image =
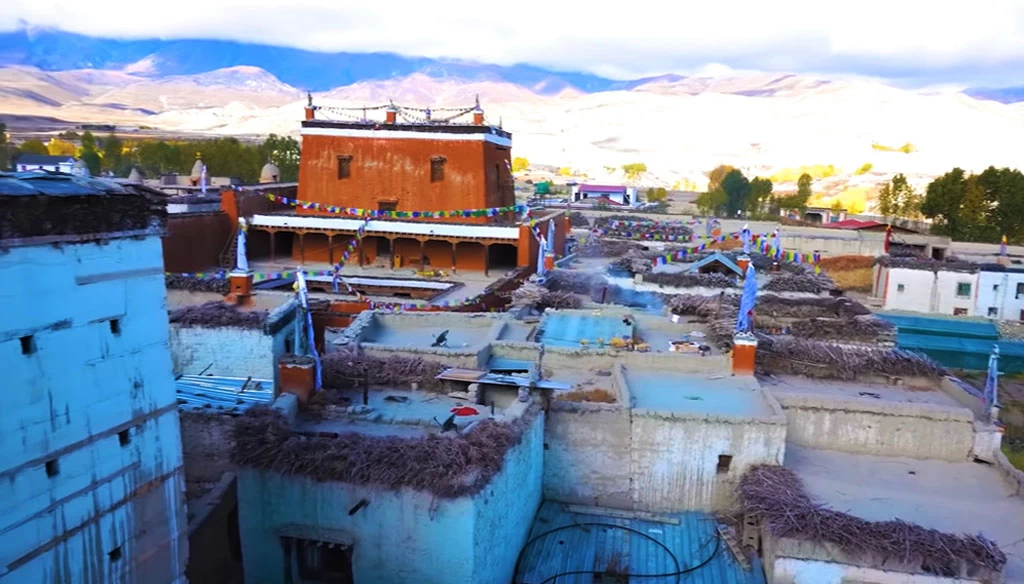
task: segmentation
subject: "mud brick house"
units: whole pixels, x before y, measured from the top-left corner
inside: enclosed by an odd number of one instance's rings
[[[346,209],[406,213],[410,216],[375,218],[365,224],[365,234],[352,264],[398,268],[414,266],[487,271],[492,268],[536,267],[538,241],[520,213],[510,211],[419,215],[423,211],[453,211],[510,208],[516,204],[510,167],[512,135],[499,127],[486,124],[480,104],[441,112],[443,116],[432,117],[430,110],[390,105],[361,109],[361,118],[342,108],[314,106],[310,102],[302,126],[302,152],[297,199],[305,203]],[[250,227],[269,233],[273,262],[286,250],[297,263],[320,262],[335,263],[340,257],[339,246],[344,246],[365,223],[356,214],[331,212],[298,204],[294,212],[253,215]],[[564,250],[565,221],[560,211],[537,217],[539,232],[546,236],[548,219],[556,221],[554,250]],[[346,120],[320,119],[317,115],[341,115]]]

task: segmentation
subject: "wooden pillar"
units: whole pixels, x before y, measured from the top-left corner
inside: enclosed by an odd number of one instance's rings
[[[485,276],[489,276],[489,250],[491,245],[492,244],[488,243],[484,245],[484,272]]]
[[[386,237],[388,242],[389,260],[389,266],[390,270],[394,270],[395,263],[394,242],[394,237]]]
[[[333,238],[333,234],[328,234],[328,242],[329,262],[332,266],[335,265],[334,256]]]
[[[421,239],[420,241],[420,262],[421,270],[425,268],[425,240]]]
[[[276,230],[269,230],[270,240],[270,254],[271,262],[274,263],[276,262],[276,244],[275,246],[276,238]]]
[[[360,268],[363,268],[364,264],[363,251],[364,239],[358,238],[356,242],[357,244],[358,262]]]
[[[457,244],[455,241],[451,241],[452,251],[451,255],[452,265],[452,272],[455,273],[457,272]]]
[[[304,255],[304,232],[299,232],[299,243],[300,259],[300,263],[305,264]]]

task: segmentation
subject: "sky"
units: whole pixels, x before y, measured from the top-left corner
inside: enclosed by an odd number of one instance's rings
[[[500,4],[459,0],[443,2],[318,0],[189,0],[149,4],[131,0],[1,0],[0,30],[12,30],[29,24],[96,36],[119,38],[199,38],[237,40],[323,51],[387,51],[412,56],[459,58],[505,65],[526,63],[567,71],[584,71],[616,79],[723,69],[870,76],[910,85],[947,84],[1008,86],[1024,84],[1024,0],[974,0],[968,3],[915,0],[773,0],[710,0],[698,3],[667,0],[630,0],[624,3],[541,0],[517,0]]]

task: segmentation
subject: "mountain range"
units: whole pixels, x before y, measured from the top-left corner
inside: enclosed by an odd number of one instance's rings
[[[925,177],[938,175],[955,166],[976,170],[992,164],[1014,166],[1024,132],[1024,89],[909,90],[866,79],[829,79],[808,75],[762,73],[709,76],[664,75],[628,81],[611,80],[588,74],[553,71],[527,65],[503,66],[383,54],[321,53],[224,41],[109,40],[49,30],[24,29],[0,34],[0,119],[55,119],[76,123],[115,124],[125,129],[148,127],[170,132],[259,137],[268,133],[297,134],[307,91],[312,91],[316,104],[325,107],[317,116],[355,115],[328,108],[372,106],[392,100],[402,105],[438,107],[468,105],[479,95],[490,123],[500,123],[514,133],[514,153],[538,163],[572,167],[593,177],[630,162],[646,162],[651,182],[701,181],[705,170],[726,162],[760,175],[809,165],[830,166],[850,178],[844,185],[872,185],[897,172]],[[899,152],[898,147],[910,144],[912,153]]]

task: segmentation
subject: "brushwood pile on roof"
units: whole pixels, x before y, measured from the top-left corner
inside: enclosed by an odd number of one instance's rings
[[[246,311],[221,301],[213,301],[202,304],[187,306],[170,311],[169,316],[169,322],[185,327],[204,327],[208,328],[221,327],[230,327],[250,329],[261,329],[267,323],[269,312],[256,310]]]
[[[806,491],[801,480],[791,469],[778,466],[757,466],[747,472],[740,481],[740,496],[746,515],[760,521],[773,536],[833,544],[845,552],[856,555],[872,556],[904,562],[919,560],[924,571],[933,575],[954,577],[961,576],[961,563],[1000,572],[1008,559],[996,543],[980,535],[949,534],[896,519],[888,521],[870,521],[828,508],[814,500]]]
[[[165,202],[134,185],[121,185],[108,180],[62,174],[30,172],[26,173],[0,173],[0,239],[15,239],[41,237],[81,236],[99,234],[131,232],[163,228],[166,215]]]
[[[350,432],[336,437],[295,433],[281,413],[269,407],[255,406],[236,420],[233,433],[234,445],[232,460],[238,466],[307,477],[320,482],[334,481],[393,489],[409,488],[447,499],[474,495],[482,490],[503,467],[506,454],[522,440],[524,433],[538,413],[535,405],[523,417],[511,422],[483,420],[465,432],[457,435],[428,434],[420,437],[380,436]]]

